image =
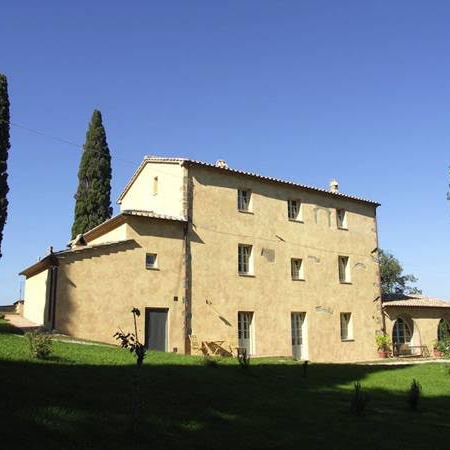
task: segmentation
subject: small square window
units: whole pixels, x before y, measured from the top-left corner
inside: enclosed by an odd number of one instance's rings
[[[241,211],[247,211],[247,212],[251,211],[251,191],[249,190],[243,190],[239,189],[238,192],[238,210]]]
[[[338,257],[338,261],[339,279],[340,283],[350,283],[351,279],[350,278],[350,270],[349,257],[345,256],[340,256]]]
[[[341,313],[340,316],[340,324],[341,336],[341,340],[352,340],[353,338],[352,321],[352,317],[351,313],[345,312],[347,313]]]
[[[337,209],[336,212],[337,228],[340,229],[347,229],[347,214],[346,210],[342,209]]]
[[[303,259],[293,258],[291,260],[291,274],[292,280],[304,280],[303,267]]]
[[[301,203],[299,200],[295,200],[289,199],[287,203],[288,209],[288,219],[290,220],[297,221],[301,221]]]
[[[239,244],[238,249],[238,273],[241,275],[247,275],[252,274],[253,270],[252,265],[252,246],[244,244]]]
[[[146,265],[146,269],[157,269],[158,267],[157,263],[158,261],[157,254],[155,253],[146,253],[146,261],[145,259]]]

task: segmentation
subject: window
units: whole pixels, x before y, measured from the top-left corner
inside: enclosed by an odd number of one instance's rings
[[[238,249],[238,273],[241,275],[247,275],[252,274],[253,270],[252,265],[252,246],[244,244],[239,244]]]
[[[340,229],[347,229],[347,214],[346,210],[342,209],[337,209],[336,212],[337,228]]]
[[[238,192],[238,210],[241,211],[245,211],[249,212],[251,211],[250,207],[251,197],[251,191],[249,190],[243,190],[239,189]]]
[[[303,259],[293,258],[291,260],[291,274],[292,280],[304,280],[303,267]]]
[[[156,175],[153,179],[153,195],[157,195],[158,193],[158,178]]]
[[[345,256],[339,256],[338,259],[339,275],[339,279],[340,283],[350,283],[350,272],[349,257]]]
[[[398,318],[394,324],[393,331],[393,345],[410,344],[411,342],[412,334],[410,328],[403,318]]]
[[[349,340],[353,340],[352,325],[352,317],[351,313],[346,312],[348,313],[341,313],[340,316],[341,341]]]
[[[288,200],[288,219],[290,220],[297,221],[301,221],[301,202],[298,200]]]
[[[146,265],[146,269],[156,269],[158,268],[157,263],[157,254],[155,253],[146,253],[146,257],[145,261]]]

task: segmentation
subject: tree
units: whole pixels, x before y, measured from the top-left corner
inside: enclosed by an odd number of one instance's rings
[[[379,254],[379,259],[382,295],[420,294],[421,290],[414,286],[412,286],[408,283],[415,283],[419,280],[414,275],[410,274],[403,274],[403,269],[399,261],[391,254],[380,249]]]
[[[0,73],[0,258],[1,256],[1,245],[3,238],[3,231],[7,218],[7,209],[8,205],[7,194],[9,190],[7,179],[8,178],[7,169],[8,151],[10,147],[10,135],[9,131],[10,125],[9,101],[7,80],[6,76]]]
[[[102,121],[102,116],[100,111],[94,110],[87,133],[78,173],[79,184],[75,197],[76,201],[75,206],[75,216],[72,228],[72,238],[75,238],[78,234],[82,234],[98,225],[111,217],[112,211],[110,199],[112,170],[111,169],[111,157],[106,138],[106,134]]]

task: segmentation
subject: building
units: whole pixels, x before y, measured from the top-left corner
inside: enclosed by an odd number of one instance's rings
[[[289,355],[316,361],[350,361],[371,359],[376,356],[375,333],[382,328],[377,246],[376,203],[340,193],[334,180],[326,190],[232,169],[222,159],[213,164],[178,158],[145,157],[118,199],[120,214],[75,239],[68,250],[52,253],[21,272],[26,278],[24,315],[31,320],[77,337],[109,342],[117,328],[132,330],[131,308],[138,307],[143,313],[139,320],[139,331],[150,348],[176,352],[190,353],[190,335],[219,349],[234,342],[256,356]]]
[[[394,295],[383,297],[383,311],[385,316],[386,328],[386,333],[392,338],[393,349],[394,355],[414,356],[415,355],[426,356],[430,354],[437,341],[441,341],[450,338],[450,302],[417,294],[411,294],[409,295]]]

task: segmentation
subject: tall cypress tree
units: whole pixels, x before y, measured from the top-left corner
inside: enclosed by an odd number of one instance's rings
[[[106,134],[102,122],[102,117],[100,111],[94,110],[87,132],[78,174],[79,183],[76,195],[75,214],[74,222],[72,228],[72,238],[89,230],[110,218],[112,213],[110,198],[112,169],[111,171],[111,157],[106,138]]]
[[[6,76],[0,73],[0,258],[1,256],[1,245],[3,237],[3,231],[7,216],[7,208],[8,204],[7,195],[9,189],[7,180],[8,176],[7,171],[7,165],[8,153],[10,146],[10,135],[9,131],[10,127],[10,121],[8,89],[7,80]]]

